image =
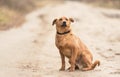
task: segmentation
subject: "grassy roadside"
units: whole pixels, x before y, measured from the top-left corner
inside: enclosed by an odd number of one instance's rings
[[[90,4],[91,5],[96,7],[97,6],[103,7],[106,8],[113,8],[120,9],[120,0],[0,0],[0,30],[7,30],[9,29],[18,27],[25,21],[24,16],[31,11],[49,4],[53,4],[56,5],[54,4],[59,3],[65,1],[79,1]]]
[[[77,0],[79,1],[87,3],[93,6],[98,7],[109,8],[112,9],[110,8],[116,9],[120,9],[120,0]]]
[[[5,30],[9,29],[13,27],[18,27],[24,20],[23,16],[21,16],[23,15],[13,10],[8,9],[4,7],[3,7],[1,8],[0,9],[0,30]]]
[[[18,26],[22,24],[23,21],[24,23],[24,16],[28,11],[27,9],[26,11],[27,6],[24,6],[25,9],[24,9],[20,8],[19,4],[20,6],[19,2],[15,4],[14,2],[18,0],[0,0],[0,30],[7,30],[14,27],[15,28],[16,27],[20,27]]]
[[[40,8],[50,3],[52,1],[48,0],[0,0],[0,30],[2,31],[7,30],[13,28],[19,27],[25,20],[24,17],[25,15],[33,10],[38,9],[36,8]]]

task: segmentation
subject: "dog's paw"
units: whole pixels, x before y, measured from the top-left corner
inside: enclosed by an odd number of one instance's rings
[[[87,71],[87,69],[85,68],[80,69],[83,71]]]
[[[72,72],[76,69],[73,68],[69,68],[69,72]]]
[[[70,69],[69,72],[73,72],[74,70],[75,69]]]
[[[87,67],[85,68],[80,69],[83,71],[93,70],[89,67]]]
[[[79,67],[77,65],[74,70],[73,68],[73,72],[75,70],[79,70]],[[72,67],[67,68],[68,71],[70,71],[70,68]]]
[[[60,68],[59,71],[64,71],[66,69],[64,68]]]

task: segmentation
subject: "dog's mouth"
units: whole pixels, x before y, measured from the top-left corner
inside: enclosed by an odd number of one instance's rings
[[[67,27],[66,22],[63,22],[61,26],[64,27],[66,27],[66,25]]]

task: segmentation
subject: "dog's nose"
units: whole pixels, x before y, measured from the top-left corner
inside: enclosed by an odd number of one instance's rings
[[[64,24],[66,24],[65,20],[63,23]]]
[[[62,25],[62,26],[66,26],[66,22],[64,21]]]

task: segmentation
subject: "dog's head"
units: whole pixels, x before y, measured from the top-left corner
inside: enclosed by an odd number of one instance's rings
[[[70,26],[71,22],[73,22],[75,21],[71,18],[69,18],[69,19],[65,17],[62,17],[58,19],[54,19],[52,25],[56,24],[56,26],[58,26],[65,27]]]
[[[66,30],[70,28],[71,21],[72,22],[73,22],[75,21],[71,18],[62,17],[58,19],[54,19],[52,25],[56,24],[57,31],[59,28],[59,30],[63,30],[66,29]]]

